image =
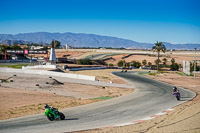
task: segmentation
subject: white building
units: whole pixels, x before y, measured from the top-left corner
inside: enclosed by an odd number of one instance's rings
[[[71,46],[68,45],[70,44],[66,44],[66,49],[71,49]]]
[[[30,49],[33,50],[38,50],[43,48],[43,46],[32,46],[34,45],[30,46]]]

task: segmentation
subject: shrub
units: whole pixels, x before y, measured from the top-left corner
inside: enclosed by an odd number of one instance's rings
[[[142,64],[138,61],[132,61],[131,64],[131,66],[133,66],[137,68],[139,68],[141,65]]]
[[[149,73],[149,75],[156,76],[156,73]]]
[[[79,64],[86,65],[92,65],[92,61],[89,59],[80,59]]]
[[[152,63],[150,62],[148,62],[148,66],[151,67],[152,65]]]
[[[157,59],[154,61],[156,65],[162,62],[160,59]]]
[[[194,70],[194,65],[195,63],[190,63],[190,72],[193,72]],[[196,71],[200,71],[200,68],[197,64],[196,62],[196,70]]]
[[[114,64],[111,63],[107,66],[111,67],[114,67]]]
[[[174,71],[178,71],[179,69],[179,65],[177,63],[173,63],[172,65],[171,63],[170,70]]]
[[[147,61],[145,59],[142,61],[142,63],[145,67],[147,63]]]
[[[123,63],[124,65],[125,61],[120,60],[122,61],[120,61],[117,63],[118,67],[123,67]]]

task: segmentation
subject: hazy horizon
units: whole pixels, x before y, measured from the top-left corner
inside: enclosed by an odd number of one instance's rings
[[[29,33],[27,34],[32,33],[53,33],[51,34],[55,33],[62,34],[68,33],[77,34],[86,34],[90,35],[89,33],[80,33],[66,32],[60,33],[62,32],[48,32],[43,31],[39,32],[31,32],[27,33],[29,32],[25,33],[21,33],[13,34],[8,34],[10,35],[25,34]],[[140,43],[145,43],[149,44],[147,43],[151,44],[155,44],[157,41],[152,43],[148,42],[139,42],[134,40],[123,38],[112,36],[106,36],[107,37],[111,37],[123,39],[133,41]],[[185,43],[173,43],[164,41],[165,43],[176,44],[199,44],[200,46],[200,43],[189,43],[191,42]],[[106,35],[91,34],[93,33],[90,34],[93,35],[104,36]],[[13,39],[8,39],[11,40]],[[25,41],[24,39],[23,41]]]

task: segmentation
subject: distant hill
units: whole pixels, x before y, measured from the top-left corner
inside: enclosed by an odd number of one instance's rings
[[[93,34],[73,33],[68,32],[64,33],[58,33],[40,32],[36,32],[34,33],[26,33],[13,35],[11,34],[0,34],[0,41],[4,43],[11,44],[13,44],[13,42],[17,42],[21,44],[26,43],[26,44],[37,43],[43,44],[50,43],[53,39],[56,40],[60,41],[63,46],[67,43],[71,46],[78,47],[103,47],[122,48],[120,47],[135,49],[151,49],[154,44],[148,43],[141,43],[130,40],[118,38],[116,37],[102,36]],[[192,50],[195,48],[200,48],[200,44],[172,44],[165,42],[164,43],[167,49]]]

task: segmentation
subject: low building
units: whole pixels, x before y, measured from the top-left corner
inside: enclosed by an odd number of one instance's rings
[[[70,44],[66,44],[66,49],[71,49],[73,47],[69,46],[69,45]]]
[[[32,46],[34,45],[30,46],[30,50],[38,50],[44,48],[44,46]]]

